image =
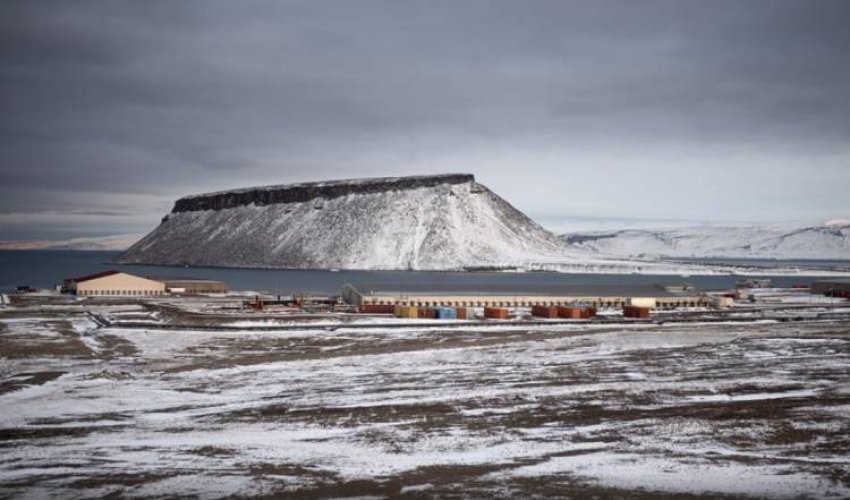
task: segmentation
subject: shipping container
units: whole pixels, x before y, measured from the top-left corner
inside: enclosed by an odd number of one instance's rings
[[[657,306],[655,298],[649,297],[632,297],[628,299],[628,304],[629,306],[645,308],[654,308]]]
[[[485,318],[500,319],[508,319],[510,316],[509,310],[507,308],[489,307],[484,307],[484,314]]]
[[[562,318],[575,319],[582,319],[582,310],[580,307],[570,306],[558,306],[557,308],[558,316]]]
[[[588,307],[583,307],[581,310],[581,318],[584,319],[591,319],[596,317],[597,315],[597,310],[595,307],[591,307],[587,306]]]
[[[396,317],[405,318],[418,318],[418,310],[416,306],[396,305],[394,313]]]
[[[450,307],[434,307],[435,314],[436,319],[458,319],[457,314],[455,309]]]
[[[418,318],[435,319],[436,319],[436,314],[434,309],[432,308],[428,308],[424,307],[422,308],[418,308]]]
[[[377,314],[393,314],[395,307],[393,304],[363,304],[359,306],[358,310],[360,313]]]
[[[533,305],[531,311],[532,315],[541,317],[550,318],[558,318],[558,308],[554,306],[549,306]]]
[[[474,308],[468,307],[458,307],[454,310],[456,310],[456,314],[458,319],[475,319],[475,312]]]
[[[642,307],[626,305],[627,306],[623,306],[623,316],[630,318],[640,318],[644,319],[650,317],[650,308],[646,307]]]

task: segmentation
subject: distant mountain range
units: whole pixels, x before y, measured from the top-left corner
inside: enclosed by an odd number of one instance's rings
[[[102,237],[86,237],[63,240],[40,240],[18,241],[0,241],[0,250],[72,250],[113,251],[124,250],[140,239],[142,235],[134,234],[122,234]]]
[[[705,226],[669,229],[635,229],[607,231],[574,232],[561,235],[561,239],[572,249],[624,258],[684,257],[705,258],[715,257],[742,258],[809,259],[850,259],[850,220],[829,221],[822,225],[793,229],[759,226],[737,227],[723,227]]]

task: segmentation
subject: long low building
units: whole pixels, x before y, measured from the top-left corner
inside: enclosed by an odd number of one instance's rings
[[[374,285],[349,283],[343,287],[342,299],[353,306],[374,305],[409,305],[423,307],[444,306],[467,307],[530,307],[536,305],[548,306],[565,305],[581,302],[594,307],[619,307],[625,305],[638,305],[662,308],[707,306],[715,304],[711,298],[696,292],[693,288],[656,285],[501,285],[432,284],[382,284]]]
[[[812,294],[820,294],[829,296],[844,297],[850,297],[850,278],[835,278],[831,279],[819,280],[813,282],[810,289]]]
[[[214,280],[183,277],[151,277],[150,279],[162,282],[169,293],[182,294],[226,293],[228,289],[226,282]]]
[[[133,275],[128,273],[111,270],[79,277],[65,279],[62,287],[78,295],[91,296],[157,296],[166,294],[165,284],[158,281]]]
[[[92,296],[160,296],[168,293],[175,294],[221,293],[227,293],[227,283],[220,281],[190,278],[165,278],[143,277],[114,270],[73,278],[66,278],[63,283],[63,290],[79,295]]]

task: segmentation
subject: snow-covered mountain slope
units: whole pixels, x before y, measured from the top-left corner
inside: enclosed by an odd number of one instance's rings
[[[242,189],[181,198],[158,227],[115,260],[121,263],[163,264],[177,265],[320,269],[410,269],[425,270],[458,269],[469,267],[520,265],[529,262],[581,262],[581,252],[569,252],[558,237],[547,231],[467,174],[351,180]]]
[[[744,227],[698,227],[652,230],[630,230],[568,233],[561,236],[562,240],[573,249],[589,251],[599,254],[627,257],[649,257],[658,256],[681,257],[719,257],[797,259],[850,259],[850,221],[832,221],[819,226],[789,229],[756,226]]]

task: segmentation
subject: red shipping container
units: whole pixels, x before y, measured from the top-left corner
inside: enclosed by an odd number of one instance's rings
[[[558,308],[553,306],[549,306],[533,305],[531,312],[533,316],[536,316],[548,318],[558,318]]]
[[[419,308],[418,311],[418,318],[436,319],[436,313],[434,309],[432,308]]]
[[[581,309],[581,318],[584,319],[588,319],[595,318],[597,315],[597,311],[595,307],[585,307]]]
[[[501,319],[509,319],[509,313],[508,309],[504,308],[490,307],[484,307],[484,315],[486,318]]]
[[[390,304],[363,304],[359,306],[358,310],[360,313],[379,314],[394,314],[394,305]]]
[[[582,315],[581,308],[577,307],[558,306],[557,310],[558,312],[558,316],[562,318],[577,319],[581,319]]]
[[[623,306],[623,315],[624,317],[645,319],[650,317],[650,308],[644,307],[631,306],[625,305],[627,306]]]
[[[457,319],[474,319],[474,311],[472,308],[462,307],[457,307],[456,309],[457,315]]]

